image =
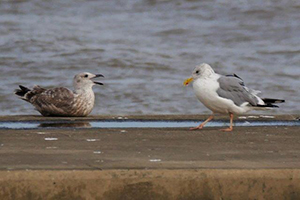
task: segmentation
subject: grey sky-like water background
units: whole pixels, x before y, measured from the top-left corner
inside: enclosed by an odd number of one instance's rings
[[[0,1],[0,111],[0,115],[25,114],[38,114],[31,105],[17,98],[12,92],[20,84],[30,87],[37,85],[44,87],[64,86],[71,88],[73,75],[85,71],[105,74],[104,86],[95,86],[96,100],[93,115],[107,114],[207,114],[211,112],[196,100],[192,87],[183,87],[182,82],[189,77],[195,65],[207,62],[219,73],[226,74],[235,73],[242,77],[248,87],[262,91],[261,97],[282,98],[287,101],[279,108],[268,113],[275,114],[289,114],[300,113],[300,96],[299,92],[300,78],[300,1],[287,0],[265,1],[239,0],[235,1],[157,0],[105,0],[99,1],[75,0],[22,0]]]

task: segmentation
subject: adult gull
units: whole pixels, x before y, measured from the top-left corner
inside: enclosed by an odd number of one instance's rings
[[[87,116],[92,110],[94,106],[95,96],[92,88],[95,84],[102,85],[104,84],[99,82],[94,81],[94,78],[101,77],[105,77],[101,74],[94,74],[86,72],[75,75],[73,81],[74,91],[64,87],[59,87],[48,89],[43,88],[39,86],[34,86],[32,90],[20,85],[20,89],[15,89],[15,94],[19,96],[21,99],[26,101],[30,103],[44,116],[57,116],[80,117]]]
[[[200,102],[202,102],[206,107],[212,111],[212,113],[209,118],[199,125],[199,126],[191,128],[191,130],[202,129],[207,122],[211,121],[214,117],[215,113],[225,114],[229,114],[230,118],[230,127],[225,129],[220,129],[223,131],[233,131],[233,118],[234,114],[242,114],[252,110],[264,109],[268,109],[276,107],[275,103],[281,103],[285,101],[280,99],[261,98],[256,95],[261,92],[253,90],[246,87],[242,79],[238,76],[236,74],[223,76],[214,72],[210,65],[203,63],[202,65],[196,66],[192,73],[192,77],[185,80],[183,85],[187,85],[193,80],[193,88],[196,95]]]

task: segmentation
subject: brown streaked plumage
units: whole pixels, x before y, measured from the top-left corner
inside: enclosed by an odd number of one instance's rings
[[[20,85],[20,89],[15,89],[15,94],[21,97],[21,99],[26,101],[30,103],[44,116],[59,116],[78,117],[87,116],[92,110],[94,106],[94,102],[95,98],[92,88],[94,84],[103,85],[102,83],[91,80],[97,77],[104,77],[100,74],[96,75],[86,72],[75,75],[73,81],[74,91],[72,91],[67,88],[59,87],[48,89],[43,88],[39,86],[35,86],[32,90]]]

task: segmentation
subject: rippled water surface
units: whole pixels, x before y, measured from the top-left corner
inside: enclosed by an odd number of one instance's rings
[[[300,57],[300,1],[279,0],[275,1],[251,1],[241,0],[237,1],[155,0],[106,0],[101,1],[71,0],[26,0],[10,1],[0,1],[0,85],[0,115],[21,114],[37,114],[29,104],[20,100],[12,93],[19,83],[31,87],[35,84],[46,87],[63,86],[72,87],[72,78],[77,72],[88,71],[94,73],[101,73],[105,75],[104,86],[95,86],[96,102],[92,114],[204,114],[210,112],[196,100],[191,87],[182,87],[182,81],[189,76],[195,65],[205,62],[211,64],[217,72],[224,74],[235,73],[242,77],[248,87],[263,91],[261,96],[287,99],[280,109],[269,112],[274,114],[285,113],[299,113]]]

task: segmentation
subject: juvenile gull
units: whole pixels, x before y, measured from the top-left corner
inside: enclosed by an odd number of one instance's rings
[[[279,99],[261,98],[256,95],[260,92],[246,87],[242,79],[238,76],[236,74],[223,76],[214,72],[210,65],[203,63],[202,65],[196,66],[192,73],[192,77],[185,80],[183,85],[187,85],[193,80],[193,88],[195,93],[197,97],[206,107],[212,111],[211,116],[205,121],[198,126],[190,129],[193,130],[198,129],[202,129],[206,123],[213,119],[215,113],[229,114],[230,118],[230,127],[222,130],[223,131],[233,131],[233,114],[242,114],[252,110],[263,109],[268,109],[278,107],[272,103],[281,103],[285,101]]]
[[[44,116],[58,116],[79,117],[86,116],[93,110],[95,97],[92,87],[96,84],[103,85],[103,83],[97,82],[92,79],[99,77],[105,77],[101,74],[96,75],[86,72],[75,75],[73,81],[74,91],[72,91],[67,88],[63,87],[59,87],[48,89],[43,88],[39,86],[34,86],[32,90],[20,85],[20,89],[15,89],[15,94],[21,97],[21,99],[26,101],[30,103]]]

